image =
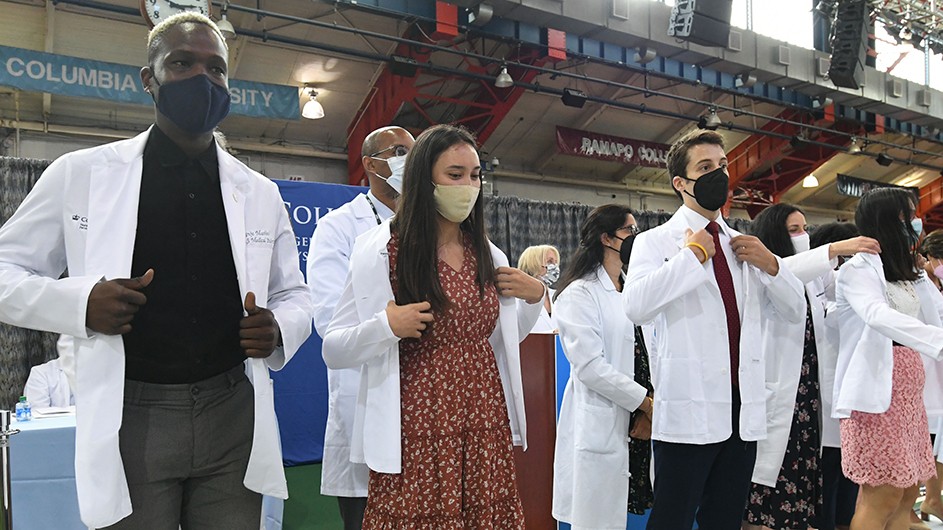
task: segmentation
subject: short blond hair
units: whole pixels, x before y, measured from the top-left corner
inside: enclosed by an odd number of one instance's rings
[[[554,254],[559,264],[560,258],[560,254],[557,248],[551,245],[537,245],[526,248],[521,254],[518,261],[518,268],[527,274],[535,277],[541,273],[541,268],[544,267],[548,254]]]
[[[190,11],[185,11],[174,15],[162,21],[152,28],[148,34],[147,41],[147,56],[148,64],[152,66],[165,36],[170,29],[186,23],[202,24],[207,26],[215,32],[222,42],[225,48],[228,50],[228,46],[224,37],[216,24],[209,18],[199,13]]]

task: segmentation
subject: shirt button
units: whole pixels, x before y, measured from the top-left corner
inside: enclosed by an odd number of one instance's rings
[[[190,276],[192,281],[196,281],[197,280],[197,276],[198,275],[194,274]]]
[[[198,323],[197,322],[197,318],[196,317],[192,317],[191,319],[191,323],[194,324]]]
[[[196,239],[197,237],[197,233],[192,231],[190,235],[191,239]]]
[[[191,394],[195,396],[199,394],[200,392],[199,388],[197,387],[192,387],[191,390]]]
[[[188,195],[190,199],[194,199],[195,198],[195,194],[193,193],[189,193]]]

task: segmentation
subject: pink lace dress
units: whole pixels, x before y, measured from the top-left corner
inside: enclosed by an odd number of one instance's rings
[[[919,353],[908,347],[895,344],[893,350],[892,392],[890,407],[885,413],[875,414],[853,411],[851,417],[840,420],[842,461],[844,475],[856,483],[873,486],[888,485],[900,488],[910,487],[935,476],[935,464],[930,441],[928,423],[923,397],[925,374]],[[889,303],[895,310],[915,316],[919,310],[919,303],[912,282],[889,282],[888,287]]]

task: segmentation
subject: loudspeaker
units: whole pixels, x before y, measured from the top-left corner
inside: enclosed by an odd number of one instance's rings
[[[828,73],[830,79],[836,86],[858,90],[863,83],[863,70],[867,56],[867,41],[870,22],[870,14],[867,0],[840,1],[833,30],[831,63]]]
[[[706,46],[727,47],[729,42],[731,12],[732,8],[732,0],[678,0],[672,10],[667,34],[675,37]]]

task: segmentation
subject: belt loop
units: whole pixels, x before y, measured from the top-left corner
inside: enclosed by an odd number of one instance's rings
[[[232,388],[241,381],[241,376],[245,376],[245,361],[243,363],[236,365],[233,369],[229,370],[226,374],[229,381],[229,387]]]

